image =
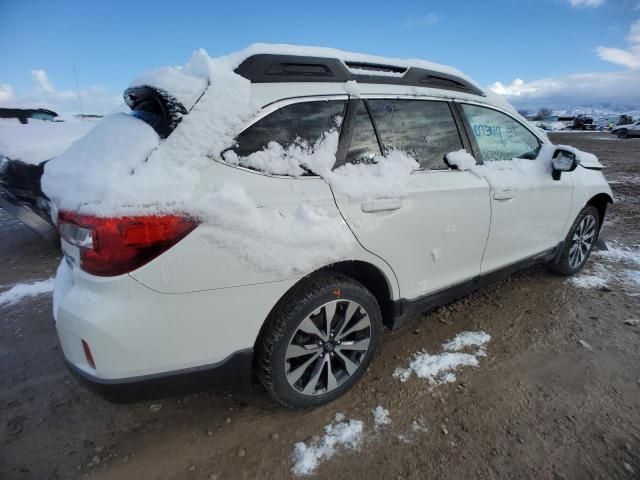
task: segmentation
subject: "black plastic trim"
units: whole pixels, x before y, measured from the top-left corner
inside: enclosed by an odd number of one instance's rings
[[[392,329],[396,329],[418,314],[425,313],[452,302],[473,292],[485,286],[503,279],[520,270],[539,264],[553,262],[561,252],[564,242],[560,242],[556,247],[492,272],[485,274],[438,291],[412,300],[402,299],[394,301],[394,307],[395,317],[392,322]]]
[[[244,393],[250,392],[252,387],[253,348],[235,352],[224,360],[214,364],[174,371],[165,373],[118,379],[102,379],[91,375],[67,361],[67,365],[71,372],[80,382],[105,399],[114,403],[126,403],[151,400],[189,394],[205,391],[230,391]]]
[[[402,85],[424,87],[462,92],[481,96],[485,96],[481,90],[465,79],[449,74],[416,67],[401,67],[394,65],[373,64],[347,61],[346,65],[340,59],[310,56],[271,54],[257,54],[246,58],[234,71],[254,83],[303,82],[345,82],[351,80],[355,80],[361,83]],[[348,65],[361,70],[382,71],[403,74],[398,76],[356,74],[349,70]]]

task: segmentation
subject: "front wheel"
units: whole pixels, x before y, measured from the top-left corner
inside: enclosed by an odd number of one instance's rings
[[[304,408],[322,405],[336,399],[353,386],[364,373],[379,343],[382,322],[380,309],[375,298],[364,286],[352,279],[338,274],[323,274],[294,288],[274,311],[264,328],[258,343],[258,374],[264,386],[277,401],[291,408]]]
[[[598,236],[600,220],[598,210],[594,207],[588,204],[579,214],[571,227],[563,245],[560,255],[555,262],[550,265],[550,268],[557,273],[564,275],[571,275],[581,270],[585,264],[593,248]]]
[[[628,137],[628,130],[626,129],[622,129],[617,131],[617,137],[623,139],[624,139]]]

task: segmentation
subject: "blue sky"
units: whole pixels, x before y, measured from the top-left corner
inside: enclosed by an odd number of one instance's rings
[[[485,87],[500,81],[508,94],[519,91],[514,79],[522,79],[525,86],[541,79],[565,78],[572,74],[622,72],[624,79],[635,78],[640,65],[640,47],[630,28],[640,17],[640,0],[490,0],[465,2],[439,1],[332,2],[266,2],[161,1],[147,2],[119,1],[40,1],[0,0],[0,99],[11,100],[66,97],[75,87],[73,73],[75,64],[83,96],[103,96],[108,103],[140,72],[163,65],[185,63],[195,48],[204,47],[212,56],[233,51],[255,42],[291,43],[327,46],[388,56],[422,58],[458,67]]]

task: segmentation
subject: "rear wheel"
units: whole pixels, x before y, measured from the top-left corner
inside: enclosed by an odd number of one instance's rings
[[[297,286],[276,309],[265,327],[258,344],[258,372],[263,384],[276,400],[291,408],[303,408],[321,405],[339,397],[355,384],[365,371],[378,346],[381,329],[381,313],[375,297],[360,283],[340,275],[326,274]]]
[[[593,206],[587,205],[580,213],[574,222],[566,238],[560,255],[556,261],[550,265],[551,269],[557,273],[565,275],[572,275],[582,269],[590,254],[597,239],[600,220],[598,210]]]
[[[626,129],[622,129],[617,131],[617,137],[623,139],[628,137],[628,130]]]

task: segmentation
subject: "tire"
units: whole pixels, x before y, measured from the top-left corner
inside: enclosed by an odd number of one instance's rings
[[[624,139],[628,137],[628,130],[626,129],[620,129],[622,130],[618,130],[616,134],[618,138]]]
[[[579,214],[573,223],[565,240],[560,254],[556,261],[550,265],[551,270],[562,275],[573,275],[583,268],[589,256],[598,237],[600,222],[598,210],[593,206],[587,205]]]
[[[341,274],[326,273],[304,281],[287,294],[269,317],[257,343],[257,363],[258,375],[268,392],[280,403],[291,408],[308,408],[328,403],[341,396],[355,384],[366,370],[379,344],[382,322],[380,309],[374,295],[358,282]],[[326,317],[331,318],[330,327],[326,327]]]

